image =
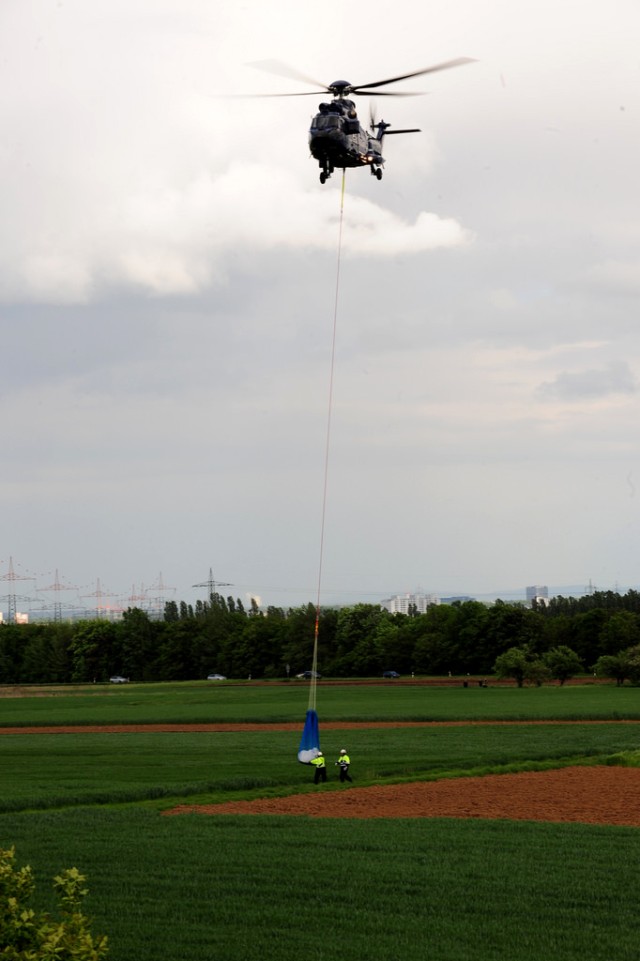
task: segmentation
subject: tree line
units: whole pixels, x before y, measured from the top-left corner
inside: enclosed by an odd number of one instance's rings
[[[195,604],[167,602],[162,620],[154,620],[138,608],[129,608],[120,621],[95,620],[0,626],[0,684],[38,683],[103,682],[116,673],[135,681],[192,680],[217,672],[231,678],[283,678],[311,668],[316,612],[314,604],[288,609],[273,606],[262,612],[254,602],[248,609],[237,599],[216,594]],[[592,671],[599,662],[612,669],[606,676],[615,677],[613,661],[640,643],[640,593],[632,590],[623,595],[610,592],[596,593],[583,598],[559,598],[532,607],[497,600],[491,607],[473,600],[432,606],[424,613],[392,614],[373,603],[319,610],[318,667],[323,676],[340,677],[376,676],[387,670],[428,675],[490,675],[503,655],[515,648],[526,653],[527,681],[539,678],[530,666],[562,647],[572,651],[583,671]]]

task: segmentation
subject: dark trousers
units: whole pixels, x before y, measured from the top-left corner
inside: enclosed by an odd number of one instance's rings
[[[314,779],[314,783],[317,784],[321,781],[324,782],[327,780],[326,767],[319,768],[321,767],[316,766],[315,770]]]
[[[348,767],[342,767],[341,765],[340,769],[339,778],[340,782],[346,782],[344,781],[352,782],[352,778],[350,776],[348,772]]]

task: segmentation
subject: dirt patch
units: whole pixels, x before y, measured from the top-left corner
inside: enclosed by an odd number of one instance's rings
[[[263,814],[339,818],[465,818],[527,820],[551,822],[572,822],[640,827],[640,768],[595,766],[591,767],[571,767],[551,771],[485,776],[387,786],[328,790],[320,786],[312,793],[287,797],[196,806],[182,805],[164,813],[169,814],[196,813],[210,815],[241,814]]]
[[[0,727],[0,734],[48,734],[113,733],[208,733],[276,731],[281,732],[302,730],[300,722],[269,723],[211,723],[177,724],[166,723],[150,724],[74,725],[42,726],[26,726]],[[499,725],[497,726],[534,725],[640,724],[640,720],[476,720],[470,721],[367,721],[322,722],[322,730],[345,730],[391,728],[420,728]]]

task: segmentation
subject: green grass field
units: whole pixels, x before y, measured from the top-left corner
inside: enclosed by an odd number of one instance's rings
[[[57,690],[54,697],[30,696],[0,698],[0,727],[57,724],[69,725],[166,722],[183,723],[216,722],[297,721],[305,715],[309,689],[305,682],[277,684],[221,684],[193,683],[85,687],[74,690]],[[631,718],[640,720],[640,688],[590,684],[583,686],[544,686],[540,688],[492,687],[433,687],[392,682],[370,686],[327,684],[318,686],[319,714],[323,720],[365,720],[584,719],[591,718],[608,719]]]
[[[31,863],[38,880],[38,906],[50,906],[49,878],[73,864],[90,877],[87,909],[97,930],[109,934],[113,961],[297,961],[301,958],[394,961],[635,961],[640,934],[636,895],[640,829],[498,821],[429,819],[369,821],[272,817],[160,816],[175,800],[215,800],[313,789],[309,769],[296,763],[298,735],[285,732],[87,734],[80,727],[89,723],[157,721],[303,720],[307,693],[301,686],[274,686],[133,685],[123,689],[0,700],[0,725],[76,723],[78,734],[0,734],[0,846],[16,845],[18,863]],[[561,764],[572,758],[588,762],[639,749],[640,725],[604,723],[376,729],[321,733],[329,758],[344,745],[350,750],[357,785],[517,767]],[[328,686],[317,693],[322,732],[322,719],[457,718],[634,718],[640,716],[640,690],[597,686],[522,690]]]

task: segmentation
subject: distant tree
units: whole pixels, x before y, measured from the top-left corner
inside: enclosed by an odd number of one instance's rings
[[[267,609],[267,616],[273,619],[284,620],[285,616],[284,610],[280,607],[270,605]]]
[[[485,604],[473,600],[454,605],[456,612],[455,632],[449,635],[452,642],[447,670],[453,673],[484,672],[488,671],[495,656],[495,649],[491,647],[488,638],[491,620],[491,613]],[[431,608],[427,615],[435,608]]]
[[[25,631],[28,625],[2,624],[0,628],[0,684],[14,684],[19,683],[23,680],[22,669],[24,651]]]
[[[262,617],[263,615],[259,607],[258,602],[256,598],[252,596],[250,600],[250,609],[248,613],[250,617]],[[240,605],[240,601],[238,599],[238,605]],[[240,609],[244,610],[243,608]]]
[[[207,676],[199,672],[199,666],[194,663],[195,649],[193,633],[195,622],[178,620],[164,625],[158,652],[155,661],[155,674],[158,680],[187,680]]]
[[[629,680],[634,684],[640,684],[640,645],[636,645],[624,651],[624,656],[626,661]]]
[[[519,603],[507,603],[497,599],[495,603],[488,611],[486,629],[480,643],[484,653],[484,664],[473,667],[472,670],[488,670],[494,658],[512,647],[521,647],[533,651],[539,651],[544,630],[544,616],[537,611],[532,610]]]
[[[160,625],[151,622],[147,613],[138,608],[133,607],[126,610],[123,614],[123,619],[119,627],[119,631],[122,663],[119,669],[126,677],[147,681],[156,679],[154,671],[154,662],[156,654],[156,634],[155,627]]]
[[[52,642],[54,634],[50,624],[35,624],[29,626],[24,635],[24,641],[22,655],[22,681],[29,683],[48,683],[57,679],[51,676],[53,668],[53,647]]]
[[[583,665],[577,654],[567,646],[562,645],[553,648],[546,652],[542,657],[542,661],[548,669],[551,677],[558,680],[561,686],[570,678],[583,671]]]
[[[83,621],[77,626],[70,644],[70,651],[72,666],[72,681],[83,682],[96,680],[104,681],[113,673],[122,673],[121,654],[117,640],[117,632],[116,625],[109,621],[99,620]]]
[[[175,600],[165,602],[164,619],[165,622],[174,622],[179,620],[179,613],[178,606]]]
[[[633,590],[629,590],[624,598],[624,609],[630,612],[640,613],[640,592]]]
[[[286,619],[286,637],[282,652],[282,659],[284,664],[288,663],[293,674],[310,669],[312,664],[316,615],[316,608],[311,602],[305,606],[289,609]],[[322,668],[319,673],[326,673]]]
[[[527,655],[524,649],[515,647],[510,649],[498,656],[494,664],[494,673],[500,678],[511,678],[515,680],[518,687],[523,687],[527,669]]]
[[[384,668],[380,648],[376,643],[375,636],[380,622],[391,617],[388,611],[381,609],[379,605],[371,604],[358,604],[351,607],[341,609],[338,614],[336,636],[336,643],[341,673],[359,676],[369,676],[381,673]]]
[[[599,637],[599,647],[602,654],[615,654],[628,649],[640,643],[640,617],[635,613],[626,610],[613,613],[602,626]]]
[[[600,676],[615,678],[619,687],[627,678],[635,685],[640,684],[640,645],[635,645],[615,655],[602,655],[595,664],[595,672]]]
[[[528,662],[525,678],[527,682],[535,684],[538,688],[551,678],[551,674],[549,669],[542,658],[537,657]]]
[[[523,687],[525,681],[531,681],[539,686],[548,675],[548,669],[542,660],[534,654],[528,646],[513,647],[497,657],[493,669],[497,677],[514,679],[519,688]]]
[[[402,672],[406,671],[406,667],[399,659],[399,645],[400,621],[397,615],[388,615],[380,620],[376,626],[371,639],[379,673],[391,669]]]
[[[238,676],[265,677],[282,677],[283,670],[282,647],[287,624],[281,619],[248,614],[242,631],[235,644],[235,671]]]
[[[460,660],[459,643],[459,629],[463,617],[460,604],[431,605],[423,616],[412,618],[401,624],[402,635],[413,642],[411,665],[417,672],[427,674],[445,674],[450,671],[458,673]]]
[[[628,677],[628,663],[623,653],[615,655],[602,655],[597,661],[594,667],[594,670],[598,677],[602,677],[616,679],[616,686],[621,686]]]
[[[601,648],[601,639],[603,629],[612,614],[602,607],[593,606],[577,613],[570,621],[569,629],[563,643],[573,649],[584,664],[590,664],[602,653],[614,653],[614,651],[606,651]]]

